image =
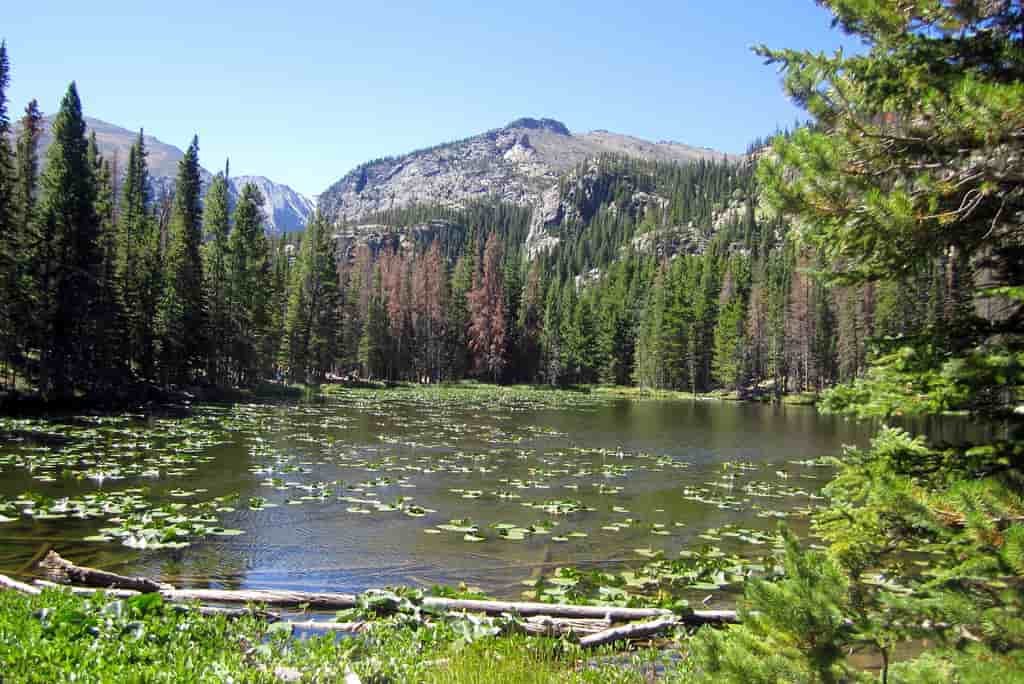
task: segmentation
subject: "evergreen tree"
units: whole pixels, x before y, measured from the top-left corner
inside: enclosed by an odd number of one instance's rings
[[[385,351],[387,331],[387,313],[383,296],[380,270],[379,265],[374,268],[368,291],[369,291],[368,306],[362,331],[358,346],[358,358],[364,377],[371,379],[385,376],[386,370],[386,355]]]
[[[458,259],[453,272],[451,288],[452,296],[448,326],[449,334],[448,346],[450,359],[449,363],[450,373],[453,377],[464,377],[471,366],[469,359],[468,334],[470,319],[468,296],[473,287],[477,269],[475,247]]]
[[[999,314],[978,318],[970,310],[943,321],[935,309],[918,334],[884,340],[865,377],[827,393],[824,408],[874,419],[961,409],[1004,439],[981,436],[955,446],[936,446],[899,428],[882,428],[869,448],[846,450],[836,479],[827,487],[829,507],[815,518],[816,531],[829,543],[830,560],[786,565],[791,586],[751,596],[750,609],[763,616],[718,638],[707,632],[696,643],[694,665],[706,681],[836,681],[846,676],[838,656],[845,648],[870,647],[880,652],[885,681],[1011,681],[1019,675],[1024,645],[1022,582],[1024,578],[1024,469],[1019,448],[1024,420],[1017,407],[1024,383],[1024,275],[1020,235],[1022,140],[1024,54],[1019,3],[944,2],[906,3],[838,0],[827,3],[839,25],[865,42],[865,53],[853,56],[761,49],[761,54],[784,65],[786,89],[815,117],[815,125],[776,140],[758,168],[768,205],[797,219],[803,243],[821,251],[829,280],[839,285],[886,284],[890,292],[879,292],[879,308],[912,275],[935,293],[934,267],[946,270],[951,249],[988,270],[979,293],[1000,301]],[[895,644],[933,642],[928,654],[888,667]],[[905,551],[925,547],[931,552],[927,574],[905,572]]]
[[[264,284],[270,269],[268,249],[261,210],[264,199],[254,184],[247,183],[243,188],[233,213],[233,228],[230,234],[228,248],[230,256],[228,271],[227,303],[231,316],[231,333],[230,337],[232,380],[239,385],[255,385],[269,372],[276,355],[276,349],[268,351],[265,345],[269,320],[269,300]]]
[[[231,261],[229,249],[230,217],[228,182],[225,173],[219,173],[212,181],[205,197],[203,212],[203,229],[205,240],[203,247],[203,270],[205,281],[205,299],[208,307],[206,339],[208,343],[207,354],[207,377],[216,385],[227,385],[228,362],[230,347],[227,343],[231,338],[231,320],[228,305],[228,269]]]
[[[98,245],[100,256],[100,264],[97,272],[96,295],[90,320],[92,328],[89,334],[97,340],[97,351],[95,361],[97,376],[94,385],[112,387],[123,381],[123,355],[119,345],[124,335],[121,299],[117,275],[117,242],[115,188],[115,178],[110,162],[100,156],[94,132],[89,136],[88,155],[95,181],[96,192],[94,209],[99,225]]]
[[[293,382],[320,383],[332,368],[336,358],[337,273],[335,265],[334,242],[326,220],[318,212],[306,227],[301,249],[294,268],[288,307],[287,334],[289,374]]]
[[[179,162],[165,259],[164,284],[157,317],[161,373],[166,382],[185,383],[193,381],[198,370],[205,365],[203,282],[202,260],[200,251],[202,240],[201,182],[198,155],[198,138],[194,137],[184,156]]]
[[[143,131],[140,130],[136,141],[130,150],[122,186],[118,217],[117,278],[121,295],[121,306],[126,332],[121,346],[122,354],[130,365],[144,378],[153,378],[155,373],[155,339],[156,317],[162,282],[159,232],[152,211],[146,146]]]
[[[95,212],[96,187],[92,168],[89,161],[86,128],[76,86],[71,83],[52,125],[52,140],[40,182],[41,190],[38,218],[44,253],[39,289],[42,294],[41,317],[43,321],[40,390],[48,398],[69,398],[77,388],[86,388],[93,376],[93,364],[98,344],[90,318],[96,297],[101,256],[99,241],[99,221]]]
[[[15,377],[13,363],[18,352],[19,342],[19,332],[17,326],[17,314],[18,288],[24,255],[21,250],[21,237],[15,201],[15,190],[17,186],[17,179],[10,142],[10,124],[7,109],[7,90],[10,80],[10,68],[5,42],[0,42],[0,365],[0,386],[14,386]]]
[[[37,207],[39,171],[38,148],[43,131],[43,118],[36,101],[31,100],[21,120],[16,146],[15,162],[16,184],[12,194],[14,223],[8,236],[7,249],[18,258],[13,261],[16,270],[7,272],[4,310],[8,320],[7,355],[17,357],[30,349],[38,350],[41,346],[40,294],[38,287],[43,266],[42,259],[45,250],[39,241]],[[23,365],[24,373],[30,376],[28,365]]]

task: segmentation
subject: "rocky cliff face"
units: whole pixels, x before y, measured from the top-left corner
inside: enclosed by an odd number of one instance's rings
[[[676,162],[727,158],[722,152],[666,141],[654,143],[629,136],[602,131],[573,135],[564,124],[554,120],[525,118],[514,121],[504,127],[465,139],[400,156],[366,163],[347,174],[319,196],[319,208],[335,223],[352,223],[377,212],[420,204],[461,207],[477,199],[495,199],[535,207],[535,231],[531,231],[530,250],[535,251],[551,245],[553,238],[548,228],[561,223],[567,210],[560,201],[557,183],[560,175],[584,162],[607,154],[631,156],[653,161]]]
[[[263,176],[232,176],[230,180],[231,191],[237,196],[246,183],[252,183],[259,189],[264,198],[263,212],[267,219],[268,230],[279,233],[293,232],[303,229],[315,211],[314,201],[285,185],[276,183]]]
[[[246,182],[254,182],[264,196],[264,211],[268,233],[279,233],[301,230],[313,214],[314,202],[286,185],[280,184],[262,176],[239,176],[230,178],[230,191],[233,197],[237,196]],[[155,197],[173,192],[178,162],[184,155],[183,151],[147,134],[144,138],[147,149],[147,160]],[[107,159],[116,160],[122,170],[128,159],[130,149],[137,137],[137,133],[98,119],[86,117],[87,130],[95,133],[101,154]],[[45,161],[45,152],[51,142],[50,129],[53,117],[46,117],[46,126],[40,142],[40,159]],[[204,190],[212,178],[212,174],[203,168],[201,172]]]

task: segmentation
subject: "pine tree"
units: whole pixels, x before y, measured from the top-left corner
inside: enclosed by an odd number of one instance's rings
[[[140,130],[136,141],[130,150],[122,186],[118,220],[117,276],[126,331],[121,347],[122,355],[138,374],[147,379],[153,378],[155,373],[155,337],[157,306],[159,302],[163,277],[160,259],[160,241],[156,220],[152,212],[149,175],[146,159],[147,154],[143,131]]]
[[[0,42],[0,365],[0,387],[13,386],[15,377],[13,364],[19,348],[19,333],[16,319],[19,297],[18,288],[24,255],[21,249],[21,238],[16,206],[14,202],[17,179],[10,146],[10,125],[7,109],[7,90],[10,80],[9,60],[5,42]]]
[[[426,253],[415,265],[413,289],[415,303],[413,312],[415,335],[420,342],[419,347],[420,352],[417,364],[417,374],[419,378],[425,378],[432,382],[440,381],[444,368],[444,344],[447,336],[445,312],[449,302],[447,270],[441,252],[439,240],[434,240]]]
[[[263,284],[269,273],[269,257],[261,210],[264,200],[255,185],[248,183],[243,187],[233,214],[233,228],[229,237],[229,254],[227,301],[231,317],[231,361],[233,380],[238,385],[255,385],[268,374],[276,356],[276,349],[268,351],[265,346],[269,317],[269,299]]]
[[[16,182],[13,192],[13,225],[8,241],[8,248],[21,257],[16,260],[17,270],[8,274],[6,301],[8,321],[19,321],[20,325],[7,329],[16,334],[8,340],[15,344],[8,347],[8,354],[19,355],[30,349],[41,349],[42,322],[40,315],[41,298],[38,287],[43,266],[42,257],[45,252],[39,240],[37,207],[39,170],[38,149],[43,130],[43,118],[36,101],[31,100],[21,120],[16,146],[15,162]],[[29,376],[27,365],[23,371]]]
[[[539,259],[531,263],[523,293],[518,322],[520,346],[520,371],[523,378],[529,382],[535,382],[539,380],[541,360],[541,328],[543,317],[543,293],[542,272]]]
[[[452,278],[451,290],[452,294],[448,328],[449,336],[448,346],[450,358],[449,362],[450,374],[454,377],[464,377],[472,365],[469,359],[469,346],[468,333],[470,322],[469,295],[476,279],[477,264],[474,246],[469,252],[461,256],[456,263]]]
[[[53,140],[47,152],[47,160],[40,182],[39,221],[44,253],[40,289],[43,294],[42,313],[43,327],[40,390],[47,398],[68,398],[76,389],[86,388],[93,375],[93,362],[99,342],[92,333],[90,317],[97,292],[98,271],[101,261],[99,241],[99,222],[95,212],[96,186],[87,151],[86,128],[76,86],[71,83],[52,125]]]
[[[228,362],[231,335],[230,312],[228,305],[228,270],[231,258],[229,250],[230,216],[228,182],[225,173],[219,173],[212,181],[205,197],[203,212],[203,228],[205,239],[203,247],[203,270],[205,281],[205,298],[208,308],[206,339],[207,343],[207,376],[213,384],[222,386],[227,384]]]
[[[300,252],[294,268],[288,307],[287,334],[289,374],[293,382],[320,383],[333,366],[336,358],[337,308],[337,275],[332,234],[324,217],[317,213],[306,227]]]
[[[768,616],[760,635],[731,629],[714,649],[702,650],[710,680],[730,681],[713,670],[743,672],[744,681],[756,681],[768,661],[776,666],[766,679],[837,680],[835,653],[854,645],[871,647],[881,654],[883,676],[905,681],[1010,681],[1018,675],[1024,651],[1023,601],[1019,588],[1024,578],[1024,470],[1019,451],[1024,419],[1018,409],[1024,380],[1024,278],[1020,226],[1024,112],[1024,43],[1019,2],[890,3],[881,0],[829,1],[837,24],[863,41],[866,51],[853,57],[761,48],[759,53],[784,67],[786,90],[814,116],[815,124],[776,139],[757,172],[767,205],[796,219],[804,248],[820,252],[829,282],[847,286],[878,282],[877,311],[881,327],[898,326],[902,301],[947,295],[949,261],[983,266],[987,274],[972,287],[1000,305],[979,318],[965,306],[950,319],[941,308],[927,307],[923,325],[910,335],[877,341],[881,348],[864,376],[825,395],[824,409],[880,419],[961,410],[1002,441],[980,433],[957,446],[936,446],[899,428],[882,428],[868,449],[848,449],[826,493],[829,505],[814,521],[849,586],[828,591],[848,619],[852,636],[834,630],[837,621],[806,620],[799,599],[780,601],[767,593],[750,606]],[[895,643],[934,643],[927,654],[887,667]],[[906,573],[904,552],[925,546],[930,551],[928,573]],[[804,587],[833,571],[788,571]]]
[[[96,186],[94,211],[99,222],[98,246],[100,254],[100,263],[97,273],[96,298],[90,319],[92,329],[90,333],[97,341],[96,368],[97,378],[94,384],[98,386],[115,387],[123,381],[123,355],[119,346],[124,334],[121,298],[117,275],[117,242],[115,188],[114,174],[110,162],[100,156],[94,132],[89,137],[88,155]]]
[[[378,264],[373,271],[368,290],[368,305],[361,336],[358,345],[358,359],[362,369],[363,376],[370,379],[382,377],[386,374],[386,360],[387,313],[382,289],[381,272]]]
[[[188,383],[195,379],[197,371],[205,365],[203,279],[201,252],[202,232],[201,183],[198,155],[198,138],[194,137],[184,156],[179,162],[165,258],[164,285],[157,318],[161,371],[165,382]]]

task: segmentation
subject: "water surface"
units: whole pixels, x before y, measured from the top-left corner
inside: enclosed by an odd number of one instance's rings
[[[780,520],[806,531],[806,512],[820,503],[817,493],[833,471],[810,461],[868,441],[870,427],[818,414],[813,408],[703,401],[596,400],[582,395],[555,401],[464,399],[439,390],[347,391],[313,404],[198,406],[190,417],[86,417],[49,421],[6,421],[6,440],[0,444],[0,501],[7,500],[9,521],[0,525],[0,572],[20,574],[38,553],[51,546],[74,561],[124,573],[154,576],[180,586],[245,587],[351,591],[386,585],[465,582],[501,596],[518,597],[522,581],[561,565],[608,568],[640,562],[636,549],[661,550],[669,557],[713,542],[737,554],[764,552],[743,538],[750,530],[774,531]],[[51,500],[142,487],[147,500],[184,506],[237,493],[241,497],[215,514],[220,525],[243,534],[195,538],[184,548],[132,549],[118,542],[83,542],[116,523],[117,515],[80,519],[38,514],[51,503],[27,506],[22,493],[34,492]],[[464,532],[436,529],[453,520],[478,527],[472,543]],[[494,525],[541,531],[510,541]],[[397,511],[373,502],[395,502]]]

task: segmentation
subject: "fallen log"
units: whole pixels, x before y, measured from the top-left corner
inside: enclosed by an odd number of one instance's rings
[[[174,603],[173,608],[183,612],[194,610],[205,616],[221,615],[231,618],[238,618],[246,616],[254,616],[259,617],[269,622],[276,622],[280,620],[280,615],[272,612],[245,608],[235,609],[212,606],[196,605],[191,605],[187,603]],[[91,595],[102,593],[109,597],[123,599],[135,597],[141,595],[139,591],[120,589],[108,589],[92,587],[81,587],[58,584],[44,580],[34,580],[34,584],[40,587],[48,587],[59,588],[77,595]]]
[[[207,603],[236,604],[260,604],[271,607],[288,608],[304,607],[316,610],[337,610],[358,607],[358,596],[353,594],[276,590],[175,589],[146,578],[128,578],[110,573],[77,566],[51,551],[43,562],[60,570],[57,574],[58,581],[79,577],[86,580],[77,583],[116,589],[134,589],[144,593],[159,591],[166,600],[179,602],[196,601]],[[423,599],[423,607],[449,612],[483,613],[490,615],[512,614],[522,617],[545,616],[553,618],[604,620],[612,623],[672,618],[689,625],[738,622],[736,611],[701,610],[678,616],[666,609],[605,606],[553,604],[536,602],[514,602],[490,600],[454,599],[428,596]],[[138,583],[133,587],[125,584]]]
[[[66,584],[76,583],[88,586],[112,588],[130,589],[146,593],[158,592],[167,589],[171,589],[170,585],[164,585],[144,577],[128,577],[105,571],[76,565],[64,559],[55,551],[50,550],[38,564],[48,578],[56,582]]]
[[[527,617],[534,616],[545,616],[565,618],[607,620],[613,622],[621,622],[671,616],[672,612],[664,609],[650,608],[629,608],[613,606],[599,606],[552,604],[536,602],[513,602],[482,600],[450,599],[435,597],[424,597],[423,606],[449,611],[459,611],[500,615],[506,613]]]
[[[661,634],[681,624],[679,620],[671,617],[658,620],[628,624],[612,628],[581,638],[580,645],[585,648],[594,648],[624,640],[647,638]]]
[[[37,595],[41,594],[41,590],[36,587],[18,581],[4,575],[0,575],[0,588],[8,589],[31,595]]]
[[[603,620],[594,620],[553,618],[545,616],[534,616],[519,624],[525,632],[532,635],[547,636],[555,637],[570,634],[584,635],[598,633],[611,627],[611,622]]]

